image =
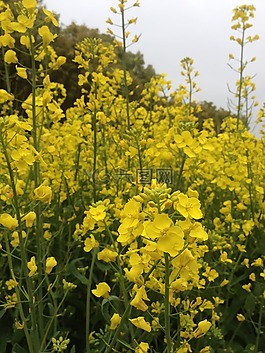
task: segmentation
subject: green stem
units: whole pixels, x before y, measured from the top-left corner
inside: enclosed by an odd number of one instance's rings
[[[243,77],[244,65],[243,61],[244,57],[244,45],[245,29],[243,29],[241,41],[242,41],[241,47],[240,60],[240,75],[239,79],[238,96],[237,115],[237,131],[239,127],[239,121],[241,116],[242,110],[241,104],[242,96]]]
[[[11,93],[11,88],[10,79],[8,67],[8,64],[4,61],[5,77],[6,86],[8,94],[9,93]],[[4,51],[5,53],[4,47],[2,47],[2,56],[4,59]]]
[[[262,330],[262,325],[263,309],[264,301],[263,297],[262,297],[260,305],[259,315],[258,322],[258,326],[256,330],[257,332],[255,347],[255,352],[258,353],[259,351],[260,338]]]
[[[183,155],[181,164],[180,168],[177,182],[176,186],[176,190],[179,190],[180,186],[181,178],[183,172],[186,159],[186,156],[184,152],[183,151]]]
[[[127,122],[127,127],[128,131],[130,127],[130,120],[129,101],[129,92],[127,78],[127,74],[126,53],[126,31],[125,26],[126,28],[125,21],[125,10],[123,9],[121,9],[122,27],[122,32],[123,52],[123,56],[122,60],[124,76],[124,85],[126,102],[126,106]]]
[[[170,311],[169,292],[170,287],[169,283],[170,269],[169,256],[166,252],[164,255],[165,261],[165,296],[164,300],[165,312],[165,333],[167,349],[166,351],[167,353],[171,353],[171,343],[170,324]]]
[[[117,258],[117,262],[119,275],[119,279],[121,290],[121,291],[123,294],[125,307],[127,308],[129,306],[130,308],[130,301],[128,295],[128,291],[126,288],[125,281],[122,269],[122,266],[119,255]],[[111,232],[106,222],[104,220],[105,227],[113,245],[114,249],[118,254],[119,252],[119,251],[114,240]],[[130,324],[129,329],[131,337],[131,342],[135,341],[134,340],[134,332]]]
[[[94,248],[91,264],[90,266],[89,277],[87,287],[86,306],[86,328],[85,332],[86,342],[86,353],[89,353],[90,351],[90,344],[89,340],[90,328],[90,320],[91,300],[91,291],[92,283],[94,268],[96,257],[97,252]]]
[[[122,41],[123,45],[122,50],[123,48],[122,56],[123,74],[124,86],[125,94],[126,106],[127,126],[127,131],[131,130],[130,129],[131,124],[130,120],[130,116],[129,95],[129,91],[127,78],[127,74],[126,53],[126,48],[127,50],[126,41],[126,31],[125,16],[125,12],[124,8],[121,9],[122,27]],[[128,156],[127,162],[127,166],[128,170],[130,170],[131,164],[130,156]],[[125,6],[124,1],[122,1],[122,5]]]
[[[96,180],[97,162],[97,130],[96,113],[96,109],[95,107],[92,118],[93,137],[93,172],[92,176],[93,186],[93,200],[95,203],[97,198],[96,189]]]
[[[46,340],[49,333],[52,325],[57,316],[58,313],[67,295],[68,291],[69,290],[66,290],[63,297],[61,301],[57,307],[53,315],[47,324],[45,328],[43,333],[43,337],[40,345],[40,349],[36,352],[34,353],[41,353],[44,351],[45,351],[46,344]]]
[[[37,153],[40,152],[40,142],[41,134],[37,131],[41,128],[38,125],[36,107],[37,74],[36,76],[36,72],[37,72],[35,60],[35,51],[31,36],[30,37],[30,45],[31,43],[30,52],[31,56],[32,76],[32,128],[33,146]],[[42,252],[43,236],[43,226],[42,211],[42,207],[41,203],[37,203],[35,208],[36,218],[36,238],[37,254],[38,278],[38,284],[42,283],[43,273],[43,256]],[[42,301],[43,293],[43,289],[40,284],[37,297],[39,302],[37,310],[38,310],[38,327],[35,328],[39,330],[40,338],[43,334],[43,305]],[[36,189],[41,183],[40,166],[39,161],[35,161],[33,166],[34,174],[34,185]]]
[[[28,275],[27,261],[27,257],[26,250],[24,246],[24,240],[22,234],[22,227],[20,211],[20,206],[18,200],[18,196],[17,194],[15,180],[10,160],[6,147],[4,140],[3,134],[1,131],[0,136],[0,141],[3,149],[3,153],[5,158],[11,183],[11,186],[14,197],[13,196],[14,207],[18,224],[18,232],[19,240],[21,255],[21,263],[22,273],[25,277],[26,281],[27,292],[30,310],[29,309],[31,319],[32,329],[33,343],[35,346],[35,348],[38,347],[39,338],[37,326],[35,307],[35,298],[33,294],[32,286],[31,281]]]
[[[32,339],[30,336],[27,324],[26,318],[24,312],[22,303],[20,295],[20,291],[18,287],[15,287],[15,291],[17,298],[17,302],[16,307],[17,305],[19,313],[23,326],[23,330],[25,334],[28,347],[29,351],[29,353],[35,353],[35,350],[33,344]],[[14,271],[11,253],[8,239],[6,233],[4,235],[6,248],[7,254],[8,264],[10,272],[11,278],[14,280],[16,280],[14,273]]]
[[[120,323],[116,330],[111,343],[107,348],[105,351],[105,353],[109,353],[113,351],[112,350],[118,339],[118,337],[122,329],[123,324],[129,314],[131,308],[130,303],[128,303],[122,316],[122,318]]]

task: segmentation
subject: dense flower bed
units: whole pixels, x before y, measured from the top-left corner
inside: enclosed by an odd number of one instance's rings
[[[77,45],[75,61],[81,71],[77,79],[83,93],[66,113],[60,108],[67,95],[63,86],[50,80],[51,70],[59,70],[66,60],[53,52],[52,43],[56,38],[51,27],[58,25],[55,16],[47,9],[37,8],[36,0],[22,0],[16,4],[16,12],[0,0],[0,43],[7,87],[0,89],[0,150],[1,172],[0,177],[1,311],[0,352],[87,352],[183,353],[188,352],[262,352],[264,339],[265,253],[264,213],[265,209],[265,148],[263,132],[260,139],[251,134],[237,118],[226,117],[218,136],[210,119],[206,121],[203,130],[199,131],[193,112],[200,107],[191,101],[193,82],[191,58],[183,62],[184,75],[188,84],[169,94],[170,83],[161,75],[155,77],[145,86],[140,101],[129,101],[131,76],[113,65],[117,60],[114,45],[104,44],[100,39],[86,39]],[[15,67],[18,78],[31,88],[31,95],[23,102],[18,102],[12,92],[9,73]],[[30,58],[30,67],[22,63],[25,55]],[[126,2],[120,0],[119,6],[122,16]],[[14,102],[19,103],[19,109],[14,109]],[[18,42],[23,49],[17,49]]]

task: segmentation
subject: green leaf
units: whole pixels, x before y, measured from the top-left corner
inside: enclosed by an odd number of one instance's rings
[[[12,353],[27,353],[27,351],[19,345],[20,344],[15,343],[13,348]]]
[[[255,297],[251,296],[253,295],[248,295],[248,297],[246,299],[244,307],[249,316],[251,317],[254,311],[255,307]]]
[[[80,273],[76,267],[76,263],[81,259],[75,259],[68,265],[68,269],[70,273],[74,276],[83,284],[87,286],[89,282],[86,276]]]
[[[70,353],[76,353],[76,350],[74,345],[71,349]]]
[[[6,309],[4,309],[0,311],[0,319],[3,317],[6,312]]]
[[[101,305],[101,309],[103,317],[107,320],[105,321],[110,321],[110,310],[108,309],[112,309],[113,310],[111,306],[110,307],[110,302],[112,301],[116,301],[120,302],[120,299],[116,296],[110,296],[109,298],[105,299],[104,298]],[[114,306],[113,303],[112,306]],[[106,305],[107,304],[109,305]]]

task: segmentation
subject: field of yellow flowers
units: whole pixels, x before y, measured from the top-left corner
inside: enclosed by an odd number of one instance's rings
[[[110,46],[97,39],[86,39],[77,45],[74,60],[80,71],[77,78],[83,93],[67,111],[60,109],[67,93],[62,85],[51,81],[50,75],[53,70],[60,70],[66,59],[56,54],[52,46],[57,37],[52,31],[58,24],[52,12],[37,6],[36,0],[22,0],[12,9],[5,1],[0,1],[0,43],[5,83],[0,90],[0,269],[0,353],[46,353],[50,352],[89,353],[131,352],[140,353],[264,353],[265,331],[265,217],[265,136],[257,138],[246,129],[238,115],[253,86],[249,78],[243,79],[243,69],[237,85],[238,118],[226,117],[218,135],[210,118],[202,130],[198,130],[194,110],[200,107],[194,103],[192,93],[197,90],[192,60],[187,58],[181,62],[186,83],[172,93],[167,94],[170,84],[163,75],[155,76],[144,88],[139,101],[130,101],[131,78],[126,69],[122,70],[113,65],[117,60],[115,46],[122,46],[125,54],[128,35],[125,24],[123,41]],[[10,68],[15,68],[15,76],[32,90],[27,100],[20,102],[13,93],[10,75]],[[245,31],[254,8],[245,5],[234,10],[234,29]],[[117,8],[110,8],[114,14],[119,13],[124,23],[127,1],[120,0]],[[243,48],[245,42],[233,38]],[[27,56],[27,65],[21,58]],[[265,115],[261,109],[259,119]],[[140,6],[137,0],[132,6]],[[136,22],[132,18],[127,25]]]

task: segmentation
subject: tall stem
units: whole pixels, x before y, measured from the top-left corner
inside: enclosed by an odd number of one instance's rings
[[[32,284],[30,279],[28,275],[27,262],[28,262],[26,250],[24,246],[24,240],[22,234],[22,225],[20,211],[20,207],[16,187],[14,175],[10,160],[8,153],[6,149],[6,145],[4,139],[2,131],[0,134],[0,142],[2,146],[3,152],[7,166],[8,172],[10,178],[11,186],[13,194],[13,202],[16,216],[18,223],[18,232],[19,240],[21,255],[21,263],[22,273],[25,278],[26,282],[26,286],[29,305],[30,310],[29,311],[31,320],[32,328],[32,332],[31,336],[27,342],[29,346],[34,345],[32,346],[38,347],[39,338],[37,329],[37,325],[35,307],[35,298],[33,294]],[[23,313],[21,319],[25,319]],[[21,314],[23,312],[20,310]]]
[[[42,302],[43,294],[43,289],[41,284],[43,276],[43,256],[42,252],[43,236],[43,227],[42,210],[42,206],[40,202],[38,202],[35,207],[36,219],[36,240],[37,254],[38,278],[38,310],[38,327],[35,328],[39,330],[40,336],[44,335],[43,334],[43,306]],[[40,141],[41,137],[36,108],[37,75],[36,74],[37,72],[35,60],[35,49],[30,35],[30,45],[31,43],[30,52],[31,56],[32,76],[32,127],[33,147],[39,154],[40,150]],[[41,183],[40,165],[38,160],[33,164],[34,176],[33,174],[35,188],[37,188]]]
[[[166,351],[167,353],[171,353],[171,343],[170,324],[170,311],[169,292],[170,287],[169,283],[170,269],[169,256],[166,252],[164,256],[165,260],[165,295],[164,299],[165,313],[165,332],[167,349]]]
[[[241,46],[240,61],[240,75],[239,79],[238,96],[237,115],[237,131],[239,127],[239,122],[242,112],[241,102],[242,98],[242,94],[243,78],[244,65],[243,61],[244,57],[244,43],[245,33],[245,29],[243,28],[242,36],[241,40],[242,42]]]
[[[95,250],[93,250],[93,254],[91,263],[90,267],[89,276],[87,287],[86,306],[86,328],[85,333],[86,349],[86,353],[89,353],[90,351],[90,344],[89,340],[90,328],[90,307],[91,295],[91,291],[93,275],[94,268],[96,257],[97,251]]]

